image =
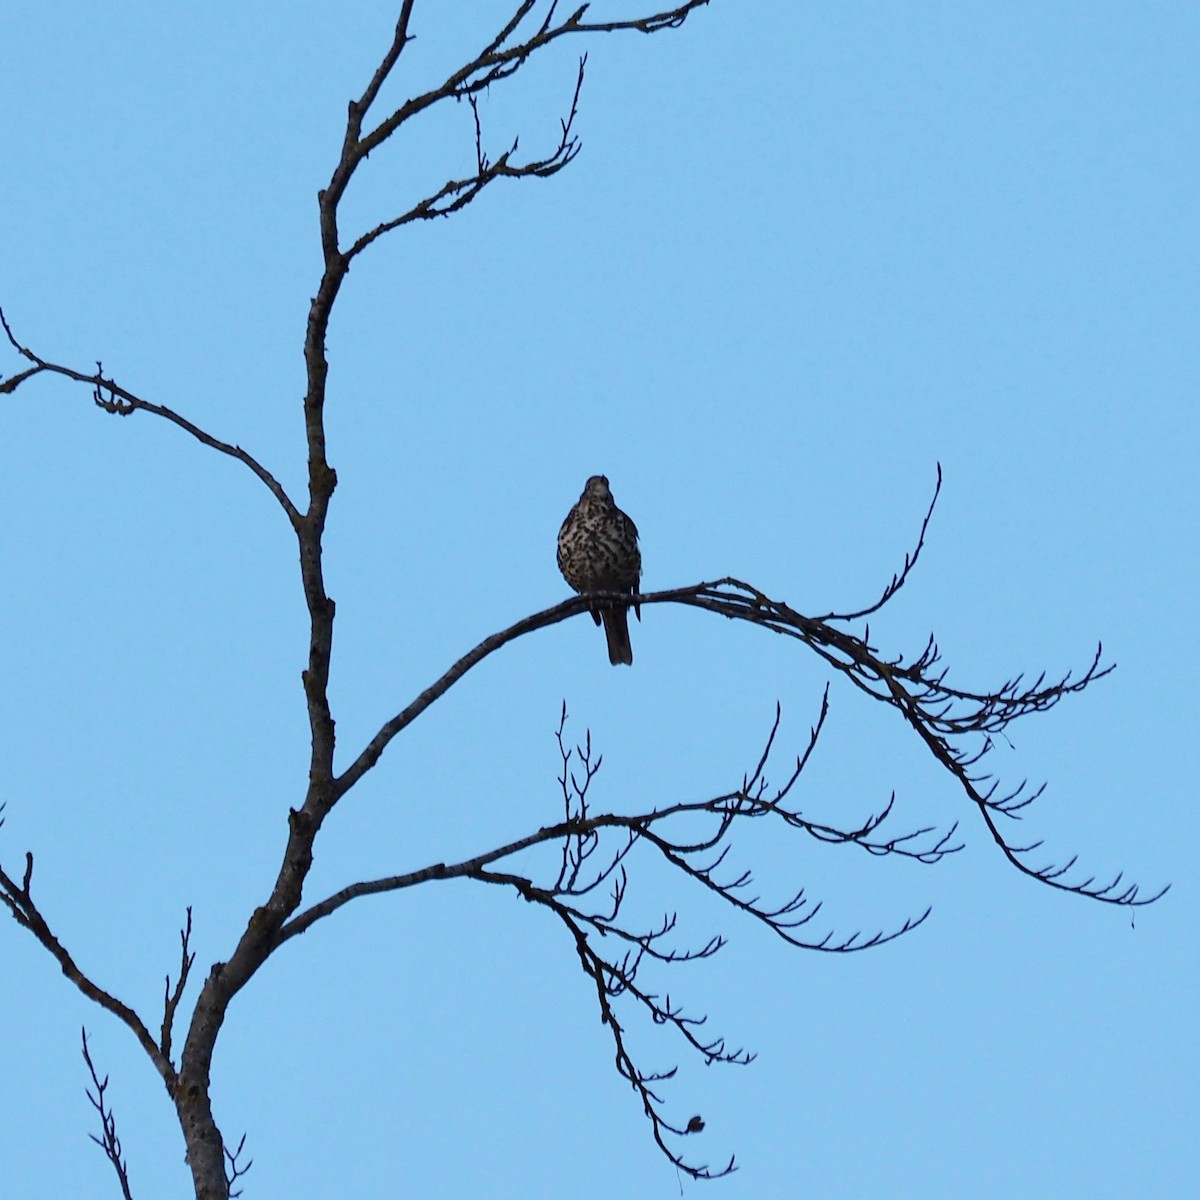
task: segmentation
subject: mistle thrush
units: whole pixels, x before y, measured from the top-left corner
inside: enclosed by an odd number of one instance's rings
[[[558,534],[557,561],[563,576],[572,589],[579,593],[600,592],[634,594],[638,592],[641,566],[637,529],[633,521],[615,505],[606,476],[593,476],[587,482],[579,500],[568,514]],[[605,600],[590,608],[595,624],[604,623],[610,663],[632,665],[632,656],[627,617],[629,605]],[[635,611],[640,621],[640,606],[635,605]]]

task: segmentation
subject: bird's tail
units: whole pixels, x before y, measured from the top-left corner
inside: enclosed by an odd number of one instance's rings
[[[604,609],[601,615],[606,635],[610,663],[614,665],[632,665],[633,658],[628,626],[627,609],[623,608]]]

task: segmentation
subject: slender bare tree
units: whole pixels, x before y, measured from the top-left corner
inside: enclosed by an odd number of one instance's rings
[[[648,927],[626,919],[622,900],[639,856],[654,855],[680,878],[802,949],[847,954],[889,942],[922,923],[928,912],[871,935],[841,935],[817,925],[819,906],[800,890],[771,903],[750,891],[751,872],[729,863],[731,831],[748,821],[765,820],[812,839],[933,864],[960,848],[957,828],[891,830],[891,802],[851,829],[806,820],[792,793],[825,725],[830,685],[804,747],[779,785],[769,786],[765,772],[781,727],[778,709],[760,756],[732,787],[702,798],[682,798],[631,814],[594,806],[589,793],[601,762],[587,733],[576,746],[567,736],[565,703],[558,726],[562,819],[463,860],[358,883],[306,904],[303,899],[316,841],[335,807],[379,762],[387,746],[481,661],[508,642],[604,606],[632,602],[626,593],[583,594],[523,618],[472,647],[390,717],[338,772],[329,688],[335,608],[326,591],[322,539],[337,481],[326,446],[327,329],[349,268],[379,240],[413,223],[454,215],[500,179],[547,178],[566,167],[579,151],[576,128],[587,55],[582,55],[556,143],[526,156],[515,141],[497,153],[488,149],[478,104],[479,93],[503,84],[551,44],[628,31],[650,34],[680,27],[708,2],[698,0],[623,20],[590,20],[588,4],[566,10],[543,0],[522,0],[476,55],[435,87],[381,112],[378,101],[385,82],[399,80],[414,27],[415,0],[402,0],[392,40],[359,97],[350,101],[341,151],[317,203],[323,268],[303,333],[308,496],[297,500],[258,458],[162,404],[135,394],[106,372],[57,363],[26,345],[1,311],[0,324],[22,367],[0,381],[0,393],[11,394],[41,378],[81,383],[104,412],[124,416],[142,413],[164,418],[203,445],[242,463],[275,498],[296,540],[309,623],[308,658],[303,680],[311,738],[307,791],[289,814],[289,832],[267,902],[254,910],[227,958],[210,966],[189,1014],[182,1005],[195,963],[189,909],[173,983],[169,975],[157,1028],[83,971],[48,923],[35,899],[33,855],[15,873],[0,868],[0,895],[12,917],[50,953],[77,989],[129,1028],[156,1068],[179,1117],[198,1200],[226,1200],[250,1165],[221,1132],[210,1099],[210,1070],[229,1004],[280,946],[361,897],[458,877],[507,888],[554,915],[589,981],[611,1038],[617,1070],[637,1095],[659,1148],[682,1172],[711,1179],[735,1169],[732,1157],[712,1167],[687,1152],[686,1140],[704,1130],[703,1118],[667,1117],[664,1085],[673,1074],[639,1067],[626,1036],[626,1022],[638,1014],[672,1030],[705,1062],[745,1064],[753,1055],[703,1031],[703,1017],[687,1013],[645,977],[674,963],[711,957],[725,944],[721,934],[691,948],[674,943],[675,913]],[[733,577],[636,596],[632,603],[686,605],[788,638],[824,662],[833,682],[856,689],[895,711],[961,789],[971,810],[1013,868],[1050,887],[1117,906],[1143,905],[1155,901],[1118,875],[1106,883],[1080,874],[1074,860],[1048,866],[1010,832],[1041,789],[1004,790],[980,767],[996,739],[1019,717],[1044,711],[1108,673],[1099,649],[1084,673],[1053,680],[1014,678],[978,692],[950,686],[933,638],[914,656],[884,652],[872,645],[868,623],[902,588],[918,561],[941,483],[937,487],[913,549],[875,602],[856,610],[806,616]],[[371,228],[345,230],[340,220],[342,200],[355,173],[403,127],[439,105],[465,100],[474,116],[474,168]],[[85,1034],[83,1048],[102,1131],[96,1140],[112,1163],[125,1197],[132,1195],[123,1149]]]

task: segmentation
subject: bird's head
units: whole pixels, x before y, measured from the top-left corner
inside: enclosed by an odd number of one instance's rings
[[[608,479],[602,475],[595,475],[588,479],[583,493],[584,497],[608,501],[612,500]]]

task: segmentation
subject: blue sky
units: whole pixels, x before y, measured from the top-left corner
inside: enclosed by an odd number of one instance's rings
[[[1137,914],[1050,891],[1008,868],[965,803],[891,715],[834,686],[830,722],[802,789],[806,810],[853,823],[895,790],[902,825],[961,822],[968,848],[933,868],[751,833],[736,844],[766,894],[806,887],[837,931],[891,927],[933,905],[927,924],[892,945],[853,957],[801,953],[650,871],[635,902],[731,940],[723,955],[663,983],[757,1060],[748,1068],[701,1069],[667,1034],[630,1017],[646,1066],[680,1064],[671,1111],[707,1119],[696,1153],[742,1167],[730,1180],[683,1190],[744,1198],[1182,1195],[1198,1110],[1197,699],[1197,217],[1200,14],[1187,4],[713,4],[680,31],[561,45],[480,107],[493,149],[554,139],[582,49],[589,51],[577,162],[552,180],[497,186],[456,219],[402,231],[354,266],[331,327],[330,457],[340,476],[327,536],[328,587],[339,605],[332,690],[343,766],[379,725],[485,634],[564,597],[553,537],[588,475],[601,470],[641,530],[647,590],[734,574],[812,614],[869,602],[910,549],[941,462],[946,482],[918,573],[871,630],[876,645],[915,652],[935,629],[953,677],[967,687],[1086,665],[1098,640],[1119,670],[1082,696],[1014,728],[992,763],[1006,781],[1050,780],[1025,826],[1052,857],[1173,891]],[[0,550],[9,605],[0,709],[7,759],[0,858],[11,872],[35,852],[35,896],[76,959],[154,1023],[186,906],[193,905],[199,977],[229,950],[272,879],[308,764],[300,674],[307,639],[291,531],[250,474],[153,418],[102,415],[83,388],[37,380],[0,404],[6,456]],[[19,336],[44,356],[88,370],[97,359],[127,387],[244,446],[301,491],[304,317],[320,273],[315,196],[337,158],[348,97],[359,94],[389,39],[396,5],[370,0],[345,11],[295,12],[276,5],[56,4],[2,15],[0,302]],[[676,1196],[680,1185],[616,1071],[588,981],[550,919],[512,897],[455,882],[358,902],[283,949],[232,1007],[214,1065],[214,1102],[227,1137],[248,1133],[249,1196]],[[476,670],[401,739],[324,829],[307,895],[491,848],[555,817],[559,704],[604,753],[598,799],[617,807],[718,794],[754,765],[779,700],[783,761],[803,747],[826,677],[813,655],[746,627],[659,605],[632,629],[636,666],[614,671],[587,617],[514,643]],[[86,1022],[141,1197],[189,1193],[182,1141],[159,1080],[128,1034],[77,995],[34,941],[10,921],[0,932],[4,1176],[11,1197],[118,1194],[96,1147],[77,1035]],[[470,113],[459,105],[373,154],[347,202],[347,220],[366,229],[471,165]],[[475,52],[507,8],[484,0],[446,14],[418,1],[413,51],[381,101],[400,102]]]

